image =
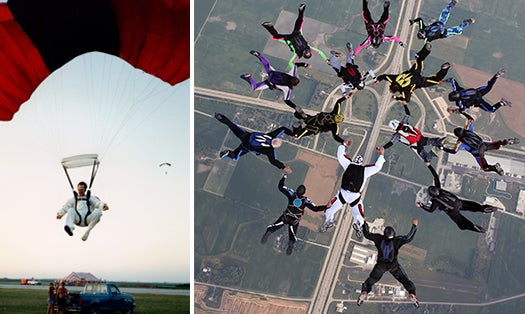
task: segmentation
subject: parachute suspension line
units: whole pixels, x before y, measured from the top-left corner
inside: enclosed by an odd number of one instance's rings
[[[91,188],[97,173],[98,172],[99,164],[96,159],[95,161],[94,159],[92,169],[90,182],[88,188],[88,192]]]
[[[64,170],[69,183],[74,195],[75,195],[75,199],[77,195],[77,192],[75,190],[72,182],[68,172],[67,169],[63,163],[62,166]]]
[[[179,88],[181,88],[180,85],[175,85],[177,86],[171,88],[171,91],[164,96],[147,114],[143,115],[139,122],[134,125],[127,133],[123,135],[123,137],[120,141],[120,143],[124,142],[128,138],[130,137],[133,132],[153,114],[160,108],[167,103],[167,99],[169,99],[175,93],[176,93]],[[119,144],[114,144],[115,141],[122,129],[121,127],[118,132],[114,134],[111,140],[111,145],[108,145],[108,148],[106,152],[110,151],[110,147],[112,149],[118,147]],[[157,96],[161,92],[158,91],[151,95]],[[141,99],[140,102],[138,100],[137,103],[145,101],[145,99]]]

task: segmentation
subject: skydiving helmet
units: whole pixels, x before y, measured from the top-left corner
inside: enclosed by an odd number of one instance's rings
[[[364,81],[360,81],[356,86],[357,89],[360,90],[364,89],[365,85]]]
[[[459,100],[461,96],[460,97],[460,92],[458,91],[454,91],[450,93],[449,93],[448,97],[449,101],[455,101]]]
[[[394,119],[395,120],[391,120],[388,125],[389,125],[390,128],[395,131],[398,129],[399,125],[399,121]]]
[[[391,240],[395,237],[395,231],[393,227],[389,226],[387,226],[386,228],[385,226],[384,232],[383,234],[386,239]]]
[[[364,160],[362,156],[360,155],[356,155],[353,160],[353,163],[360,165],[363,164]]]
[[[336,123],[340,123],[344,121],[344,115],[342,114],[336,114],[334,118],[334,120]]]
[[[429,186],[427,190],[428,194],[433,197],[437,196],[438,194],[439,196],[439,188],[435,186]]]
[[[298,186],[295,192],[298,196],[303,196],[305,194],[306,190],[305,186],[301,184],[301,185]]]
[[[308,47],[306,48],[305,49],[303,55],[303,57],[307,59],[311,58],[312,54],[310,48]]]
[[[420,29],[417,34],[417,38],[420,39],[425,39],[426,37],[426,33],[424,29]]]

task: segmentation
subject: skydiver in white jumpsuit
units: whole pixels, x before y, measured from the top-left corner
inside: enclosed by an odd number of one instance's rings
[[[68,235],[73,236],[74,225],[82,227],[87,227],[87,229],[82,237],[82,241],[86,241],[90,232],[100,220],[102,215],[102,211],[105,211],[109,209],[106,203],[101,201],[98,197],[91,195],[86,195],[87,185],[85,182],[79,182],[77,186],[78,196],[70,199],[65,204],[57,213],[57,219],[60,219],[67,213],[66,221],[64,229]]]
[[[368,178],[380,171],[385,161],[383,147],[377,147],[376,150],[379,154],[378,158],[374,164],[366,165],[361,165],[363,160],[362,156],[357,156],[353,162],[346,154],[346,149],[345,145],[339,145],[337,153],[338,161],[345,171],[343,175],[340,192],[328,203],[325,215],[325,222],[321,228],[320,232],[326,232],[327,229],[334,226],[334,214],[346,203],[350,204],[354,221],[353,226],[357,233],[357,237],[362,237],[362,226],[364,222],[364,210],[361,198],[362,189],[365,185]]]

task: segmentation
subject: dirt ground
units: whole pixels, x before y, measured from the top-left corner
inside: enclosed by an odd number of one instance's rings
[[[512,102],[512,108],[501,108],[498,110],[501,114],[507,126],[515,132],[524,137],[525,137],[525,124],[523,121],[523,117],[525,117],[525,104],[523,104],[523,100],[525,97],[525,85],[517,82],[506,79],[504,75],[498,79],[491,91],[484,97],[487,100],[492,104],[496,103],[503,97],[504,97]],[[458,64],[454,64],[453,67],[460,77],[463,86],[469,88],[471,87],[476,88],[485,85],[494,73],[488,73],[473,69],[469,67]],[[510,71],[511,69],[506,69]]]
[[[204,285],[195,284],[194,295],[194,313],[198,314],[211,313],[242,313],[279,314],[283,313],[298,314],[302,314],[307,312],[309,306],[308,302],[289,301],[276,298],[268,297],[256,294],[237,292],[225,289],[222,295],[221,303],[219,308],[211,308],[206,306],[204,300],[208,287]]]
[[[300,150],[296,156],[296,158],[309,164],[309,169],[306,176],[304,184],[307,189],[306,195],[317,205],[322,205],[327,203],[333,196],[335,187],[339,182],[339,178],[337,172],[340,166],[337,160],[304,150]],[[319,226],[309,222],[304,219],[301,222],[301,226],[313,230],[318,230]],[[305,214],[317,218],[322,217],[322,212],[318,213],[307,210],[306,209]],[[314,189],[309,187],[316,187]]]

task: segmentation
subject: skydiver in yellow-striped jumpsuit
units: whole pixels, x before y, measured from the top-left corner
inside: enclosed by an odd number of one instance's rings
[[[438,72],[427,77],[422,76],[421,73],[424,67],[424,60],[430,53],[431,44],[427,43],[416,55],[416,60],[410,69],[400,74],[384,74],[377,76],[377,81],[387,80],[390,84],[390,92],[395,93],[399,92],[402,96],[393,96],[393,98],[405,104],[409,102],[414,89],[427,87],[440,84],[449,70],[451,64],[447,62],[443,64]]]

